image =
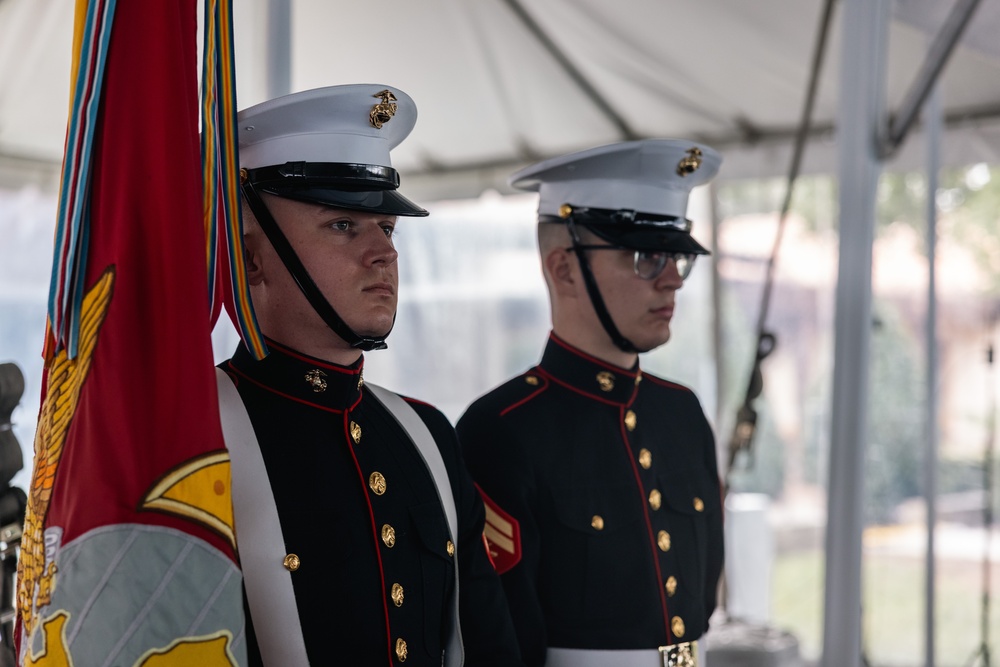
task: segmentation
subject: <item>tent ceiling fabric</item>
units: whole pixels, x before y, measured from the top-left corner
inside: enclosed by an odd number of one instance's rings
[[[726,158],[720,178],[785,175],[792,137],[801,112],[823,0],[711,0],[666,3],[661,0],[382,0],[376,13],[365,3],[294,0],[291,5],[291,86],[292,90],[350,82],[382,82],[405,89],[418,102],[419,118],[415,131],[393,156],[398,169],[427,196],[474,196],[485,187],[504,187],[505,174],[527,161],[632,137],[682,137],[702,140],[723,150]],[[61,155],[67,105],[73,3],[68,0],[0,0],[0,185],[36,178],[39,169],[56,172]],[[983,0],[943,74],[942,97],[950,126],[943,153],[946,164],[997,160],[1000,143],[1000,0]],[[896,0],[888,47],[887,108],[896,109],[923,62],[929,44],[953,4],[939,0]],[[234,3],[239,101],[241,108],[266,99],[268,0],[240,0]],[[840,56],[839,15],[835,15],[815,110],[816,137],[806,152],[802,171],[833,170],[836,152],[832,130],[836,117]],[[922,149],[910,140],[895,160],[919,169]]]

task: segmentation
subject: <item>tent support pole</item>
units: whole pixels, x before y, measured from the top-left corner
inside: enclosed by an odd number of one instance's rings
[[[889,157],[902,143],[918,115],[923,104],[948,60],[981,0],[956,0],[955,4],[929,48],[926,58],[901,104],[879,149],[883,158]]]
[[[290,0],[267,0],[266,40],[265,47],[267,51],[266,66],[266,83],[267,99],[271,99],[291,93],[291,11]]]
[[[844,0],[841,4],[843,20],[838,117],[839,173],[839,251],[835,306],[835,332],[831,437],[829,457],[828,500],[826,536],[824,624],[822,667],[859,667],[862,660],[861,623],[862,592],[861,579],[863,520],[871,318],[871,272],[877,183],[881,168],[877,152],[885,62],[889,9],[888,0]]]
[[[938,356],[936,270],[937,217],[936,196],[940,158],[940,142],[942,122],[940,91],[938,86],[934,86],[924,111],[927,125],[927,198],[926,203],[928,271],[926,337],[927,417],[926,429],[927,437],[924,463],[925,480],[924,491],[926,506],[925,648],[925,667],[935,667],[935,639],[934,635],[936,598],[935,555],[935,531],[937,515],[938,413]]]

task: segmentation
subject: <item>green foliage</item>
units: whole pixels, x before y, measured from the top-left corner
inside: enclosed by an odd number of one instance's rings
[[[876,301],[877,325],[872,334],[871,347],[869,410],[869,444],[867,452],[867,471],[865,493],[866,523],[890,523],[898,502],[921,493],[926,413],[925,371],[921,362],[920,346],[907,331],[899,316],[888,302]]]
[[[953,241],[970,252],[979,268],[988,278],[990,291],[993,295],[1000,293],[1000,168],[979,164],[966,167],[941,170],[936,198],[938,213],[938,238]],[[886,172],[882,176],[879,183],[877,213],[877,224],[882,228],[895,222],[907,224],[918,231],[923,244],[926,234],[927,203],[926,180],[923,174]]]

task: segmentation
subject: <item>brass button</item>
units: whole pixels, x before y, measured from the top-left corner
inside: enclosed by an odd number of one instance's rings
[[[672,597],[675,593],[677,588],[677,579],[672,575],[668,577],[668,578],[665,584],[665,587],[668,597]]]
[[[364,384],[363,372],[358,374],[360,375],[359,376],[357,386],[357,390],[361,391],[360,390]]]
[[[652,510],[656,511],[661,507],[662,497],[660,491],[654,488],[649,495],[649,503]]]
[[[284,567],[288,570],[293,572],[299,569],[301,564],[300,558],[294,553],[289,553],[284,557],[283,562]]]
[[[634,381],[634,385],[637,386],[639,385],[643,378],[641,372],[642,371],[638,371]]]
[[[355,444],[359,444],[361,439],[362,431],[361,427],[355,422],[351,420],[349,427],[350,433],[353,440]]]
[[[636,427],[637,419],[636,413],[633,410],[628,410],[625,416],[624,423],[629,432],[633,431]]]
[[[383,524],[381,531],[381,536],[382,540],[387,547],[391,548],[395,545],[396,537],[394,528],[388,524]]]
[[[594,515],[592,518],[591,525],[594,529],[599,531],[604,529],[604,519],[599,515]]]
[[[597,373],[596,378],[600,389],[605,392],[609,392],[613,390],[614,386],[614,375],[607,371],[602,371]]]
[[[379,496],[385,493],[387,484],[385,478],[381,473],[376,471],[371,474],[369,478],[369,486],[374,493]]]
[[[401,639],[397,639],[395,646],[395,652],[397,657],[400,662],[405,662],[407,655],[407,645],[405,640]]]
[[[560,206],[558,213],[559,217],[564,219],[569,217],[572,213],[573,209],[571,205],[567,203],[565,203]]]
[[[680,616],[674,616],[671,621],[671,629],[674,637],[678,638],[682,638],[685,633],[685,627],[684,622]]]
[[[328,374],[317,368],[307,372],[304,377],[306,381],[312,388],[315,393],[320,393],[325,391],[327,387],[327,381],[324,379]]]
[[[693,500],[693,504],[695,511],[702,512],[704,508],[704,504],[701,498],[695,497]]]
[[[449,539],[446,543],[446,551],[449,557],[454,556],[455,550],[455,546],[453,542]]]
[[[404,591],[402,586],[398,583],[394,583],[391,588],[391,598],[396,607],[401,607],[404,601]]]
[[[533,386],[537,386],[539,383],[537,376],[529,375],[525,377],[526,383]]]
[[[652,462],[652,455],[650,450],[645,448],[640,449],[638,460],[641,467],[645,469],[650,469]]]
[[[670,550],[671,546],[671,538],[669,533],[664,530],[660,530],[657,536],[657,543],[662,552],[666,552]]]

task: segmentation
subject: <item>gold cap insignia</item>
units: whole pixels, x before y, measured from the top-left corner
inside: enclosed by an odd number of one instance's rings
[[[395,114],[397,107],[396,98],[392,92],[387,89],[372,96],[381,99],[380,102],[372,106],[369,116],[371,125],[377,129],[381,129],[383,125],[389,121]]]
[[[682,177],[695,172],[702,165],[702,151],[696,147],[692,147],[686,151],[686,155],[679,162],[677,166],[677,174]]]

